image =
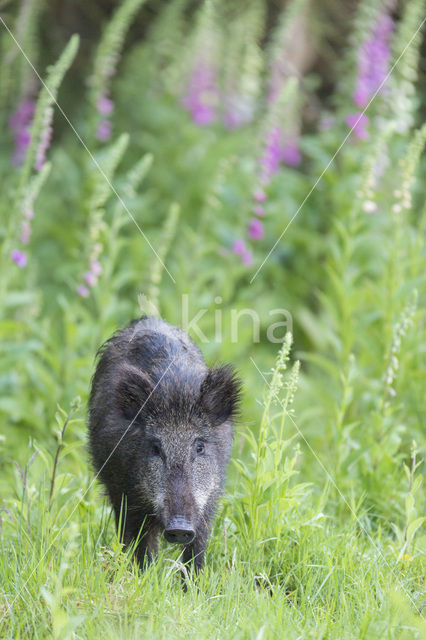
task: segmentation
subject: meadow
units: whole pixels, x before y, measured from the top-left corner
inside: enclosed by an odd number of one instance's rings
[[[99,36],[89,39],[82,20],[56,25],[59,13],[40,0],[3,1],[0,5],[1,208],[0,212],[0,638],[17,639],[155,638],[405,640],[426,638],[424,455],[426,451],[426,217],[424,0],[350,2],[341,35],[323,3],[208,0],[204,2],[120,0],[98,19]],[[113,332],[141,314],[156,314],[187,329],[210,363],[233,362],[243,382],[243,399],[226,486],[209,543],[204,572],[182,590],[180,550],[164,543],[157,559],[142,573],[128,551],[122,551],[109,506],[88,458],[86,426],[88,394],[98,348]]]

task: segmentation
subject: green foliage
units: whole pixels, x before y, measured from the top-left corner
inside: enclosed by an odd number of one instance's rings
[[[93,110],[97,111],[99,100],[108,94],[111,77],[115,74],[118,61],[127,31],[135,15],[145,0],[125,0],[118,7],[105,29],[97,49],[94,60],[93,73],[90,79],[91,90],[90,93],[90,100]]]
[[[152,266],[149,280],[148,293],[148,301],[151,308],[145,309],[141,308],[141,310],[148,315],[161,315],[159,309],[160,285],[164,269],[166,269],[164,262],[165,261],[172,242],[175,235],[179,218],[180,210],[178,204],[172,204],[168,216],[166,217],[160,243]],[[169,277],[171,275],[168,271]]]
[[[272,372],[271,383],[267,382],[263,411],[258,436],[250,432],[241,434],[248,440],[251,460],[247,464],[242,460],[234,460],[240,479],[238,490],[238,498],[234,498],[230,518],[236,527],[237,537],[247,544],[262,544],[273,539],[276,549],[281,549],[283,532],[294,531],[302,524],[297,508],[301,503],[306,487],[303,483],[289,487],[289,482],[296,471],[297,453],[291,458],[286,456],[293,438],[284,440],[286,420],[291,414],[287,407],[292,403],[297,383],[299,363],[295,363],[287,381],[283,379],[283,372],[286,370],[292,338],[291,334],[287,334]],[[280,399],[280,393],[284,388],[285,392],[283,400]]]
[[[79,39],[78,35],[73,35],[57,62],[53,66],[47,70],[47,76],[39,95],[36,106],[35,114],[31,130],[31,140],[22,170],[20,184],[17,194],[17,199],[19,204],[30,177],[35,161],[37,147],[40,143],[40,137],[44,129],[46,120],[56,101],[59,88],[64,77],[76,56],[79,44]]]
[[[26,56],[37,69],[39,57],[39,24],[45,2],[38,0],[29,0],[21,3],[16,17],[14,33],[14,39],[10,36],[1,39],[3,63],[0,70],[0,112],[3,118],[7,118],[7,109],[13,108],[13,97],[20,97],[31,94],[34,89],[34,84],[33,72],[28,63]],[[20,47],[24,51],[25,57],[21,52]]]
[[[404,12],[393,42],[394,59],[398,62],[392,82],[395,86],[394,93],[394,99],[391,103],[394,111],[394,116],[398,130],[406,133],[415,122],[415,112],[418,105],[415,83],[417,78],[422,34],[426,4],[423,0],[412,0],[404,3]]]

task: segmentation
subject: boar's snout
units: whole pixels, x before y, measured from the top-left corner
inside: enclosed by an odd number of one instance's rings
[[[184,517],[180,516],[176,516],[171,518],[164,532],[164,535],[167,541],[171,543],[186,544],[190,544],[193,540],[195,536],[195,532],[190,522]]]

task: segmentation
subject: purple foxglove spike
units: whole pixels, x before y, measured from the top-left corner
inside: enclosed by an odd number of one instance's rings
[[[20,239],[22,243],[23,244],[27,244],[29,243],[32,230],[30,223],[26,220],[25,219],[22,223],[21,228],[21,234]]]
[[[301,154],[297,143],[294,139],[293,141],[289,141],[283,146],[282,151],[282,159],[285,164],[292,167],[298,166],[301,162]]]
[[[111,114],[114,109],[114,103],[110,98],[105,95],[99,99],[99,100],[97,104],[97,109],[99,113],[100,114],[104,116],[112,115]]]
[[[27,264],[27,256],[24,252],[17,249],[13,249],[10,255],[13,261],[17,264],[19,268],[24,268]]]
[[[261,205],[255,205],[252,210],[254,214],[260,217],[263,217],[265,214],[265,210],[263,206]]]
[[[254,200],[259,203],[261,203],[265,202],[267,198],[267,194],[262,189],[258,189],[254,194]]]
[[[97,260],[92,260],[90,264],[90,270],[93,275],[97,277],[101,275],[103,271],[102,267],[99,261]]]
[[[353,131],[356,137],[360,139],[364,139],[368,138],[368,134],[367,127],[369,120],[367,116],[361,112],[356,112],[358,113],[351,114],[346,117],[346,122]]]
[[[84,279],[88,285],[89,287],[93,287],[96,285],[97,281],[98,280],[96,275],[89,271],[84,274]]]
[[[394,27],[393,19],[384,11],[379,17],[371,32],[371,37],[364,42],[359,49],[358,54],[358,74],[356,86],[353,96],[354,101],[357,106],[361,108],[365,107],[373,96],[378,91],[383,91],[383,84],[387,76],[391,57],[390,40]],[[387,6],[387,11],[391,8]]]
[[[103,120],[99,123],[96,134],[97,139],[103,142],[107,141],[110,139],[112,130],[112,126],[110,121],[108,120]]]
[[[251,251],[247,249],[246,248],[242,254],[242,263],[246,266],[251,266],[251,265],[253,262],[253,255]]]
[[[90,293],[89,289],[85,286],[84,285],[80,285],[77,289],[77,294],[81,297],[85,298],[89,297]]]
[[[250,222],[248,231],[248,235],[250,239],[257,240],[263,238],[264,234],[264,230],[263,225],[261,221],[257,219],[252,219]]]
[[[202,126],[210,124],[216,117],[217,90],[216,81],[216,73],[213,67],[205,63],[201,62],[194,68],[190,79],[187,93],[182,102],[183,106],[189,111],[195,123]]]
[[[233,246],[233,252],[237,254],[238,255],[242,255],[246,249],[244,241],[242,239],[238,239],[234,241]]]

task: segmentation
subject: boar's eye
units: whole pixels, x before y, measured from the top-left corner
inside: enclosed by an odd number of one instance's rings
[[[150,445],[150,454],[155,457],[157,457],[161,455],[161,449],[159,444],[155,442],[151,442]]]
[[[195,442],[195,451],[197,456],[203,455],[205,452],[205,443],[200,440],[199,440]]]

